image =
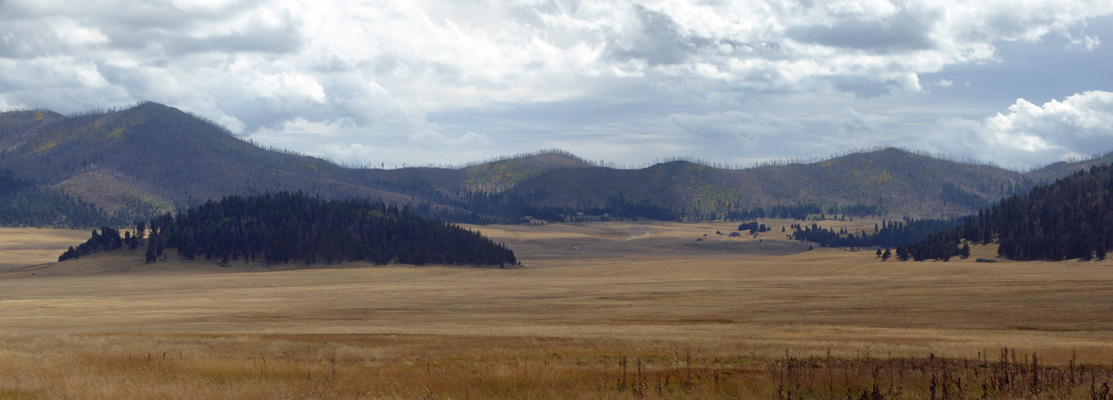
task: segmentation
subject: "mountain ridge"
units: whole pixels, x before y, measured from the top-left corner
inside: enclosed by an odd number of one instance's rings
[[[990,165],[951,161],[899,148],[874,148],[807,163],[777,163],[741,169],[720,168],[709,164],[678,159],[635,169],[621,169],[590,162],[562,150],[546,150],[452,168],[420,167],[387,170],[343,167],[324,159],[289,152],[263,149],[238,137],[219,125],[169,106],[148,102],[127,109],[70,116],[39,110],[0,113],[0,170],[11,170],[15,176],[92,203],[108,212],[141,204],[159,212],[179,210],[227,195],[249,195],[282,191],[299,191],[326,198],[373,198],[396,204],[407,204],[446,219],[473,222],[520,222],[540,214],[551,220],[583,212],[635,218],[666,215],[673,219],[698,220],[742,217],[775,207],[812,205],[822,212],[871,209],[888,216],[963,215],[1004,197],[1093,165],[1113,162],[1113,155],[1071,163],[1057,163],[1027,172],[1013,171]]]

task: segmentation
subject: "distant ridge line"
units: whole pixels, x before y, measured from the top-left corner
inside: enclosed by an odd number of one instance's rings
[[[672,156],[639,163],[623,163],[601,160],[588,160],[569,151],[556,148],[548,148],[535,151],[492,157],[479,161],[474,161],[461,164],[431,164],[409,165],[387,169],[429,168],[460,170],[485,164],[548,155],[557,155],[564,156],[592,167],[622,170],[638,170],[675,162],[684,162],[721,170],[740,171],[768,167],[781,167],[793,165],[808,165],[821,163],[852,155],[873,153],[889,149],[899,150],[914,155],[926,157],[937,160],[972,165],[993,167],[1020,173],[1026,173],[1044,168],[1059,162],[1078,163],[1096,160],[1113,153],[1113,151],[1102,154],[1092,154],[1044,164],[1039,164],[1023,168],[1006,167],[995,162],[963,157],[955,157],[939,152],[934,152],[897,145],[874,145],[876,146],[854,148],[824,156],[780,158],[744,164],[710,161],[690,156]],[[266,146],[270,150],[305,156],[309,155]],[[324,160],[349,168],[364,168],[343,163],[337,163],[325,158]]]
[[[1063,160],[1020,168],[1005,167],[994,161],[951,156],[940,152],[933,152],[897,145],[878,145],[854,148],[841,152],[837,152],[824,156],[777,158],[745,164],[710,161],[698,157],[688,156],[672,156],[639,163],[622,163],[604,160],[588,160],[569,151],[557,148],[544,148],[536,151],[489,157],[480,161],[473,161],[460,164],[440,164],[434,163],[396,166],[391,168],[376,168],[371,161],[363,164],[344,162],[281,147],[260,144],[246,136],[237,134],[217,122],[195,112],[182,110],[149,100],[142,100],[126,106],[101,108],[63,115],[46,108],[19,108],[0,111],[0,113],[23,112],[49,112],[68,118],[102,116],[134,109],[148,105],[173,108],[207,124],[233,138],[269,151],[290,155],[314,158],[341,167],[351,169],[384,169],[388,170],[418,168],[431,168],[455,170],[461,170],[485,164],[548,155],[559,155],[591,167],[624,170],[637,170],[674,162],[686,162],[710,168],[736,171],[769,167],[780,167],[794,165],[805,165],[821,163],[852,155],[878,152],[888,149],[894,149],[917,155],[939,160],[965,164],[994,167],[1021,173],[1029,173],[1061,162],[1072,163],[1079,163],[1091,161],[1113,154],[1113,151],[1070,158]]]

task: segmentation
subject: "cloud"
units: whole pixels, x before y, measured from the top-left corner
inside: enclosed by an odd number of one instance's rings
[[[1066,145],[1079,145],[1078,141],[1094,138],[1113,138],[1113,93],[1102,91],[1091,91],[1066,97],[1063,101],[1052,100],[1039,106],[1020,98],[1004,113],[1000,113],[986,121],[986,125],[995,132],[1008,134],[1013,133],[1028,133],[1045,138],[1049,141]]]
[[[951,119],[940,121],[937,132],[921,142],[921,146],[946,153],[989,161],[996,161],[1008,166],[1020,168],[1075,157],[1081,154],[1089,155],[1110,150],[1108,146],[1113,139],[1113,92],[1091,91],[1068,96],[1061,101],[1054,99],[1039,106],[1024,99],[1019,99],[1005,111],[981,120]]]
[[[687,60],[697,48],[696,42],[706,41],[696,37],[685,37],[678,29],[671,17],[665,14],[647,9],[640,5],[634,5],[631,10],[634,18],[624,23],[622,33],[607,46],[609,50],[608,57],[618,61],[643,60],[649,66],[680,64]]]
[[[875,132],[880,130],[880,126],[855,110],[850,108],[846,108],[831,118],[831,123],[837,134],[837,136],[848,137],[864,132]]]
[[[743,163],[769,159],[824,156],[831,154],[833,149],[846,149],[854,147],[860,136],[877,132],[881,128],[866,116],[852,109],[847,108],[828,114],[816,115],[805,118],[793,118],[766,113],[754,113],[736,110],[703,114],[678,113],[645,121],[645,130],[656,132],[660,137],[657,141],[670,140],[691,145],[698,152],[687,155]],[[664,158],[670,154],[657,155]]]
[[[830,7],[832,16],[848,15],[836,23],[820,20],[814,25],[803,25],[790,27],[786,33],[789,38],[804,43],[812,43],[830,47],[862,50],[875,53],[904,52],[936,49],[936,45],[931,36],[933,32],[932,27],[939,19],[938,10],[920,13],[908,8],[898,10],[888,2],[881,2],[894,11],[885,15],[875,15],[864,18],[860,12],[839,12],[840,7]]]
[[[710,141],[723,139],[732,154],[773,150],[782,142],[821,155],[876,143],[860,143],[884,130],[895,114],[864,110],[892,98],[922,100],[932,87],[952,87],[948,79],[921,77],[957,67],[1005,63],[996,49],[1002,42],[1033,43],[1054,36],[1079,53],[1102,51],[1100,29],[1087,23],[1113,14],[1113,3],[1050,0],[930,1],[844,0],[802,2],[785,0],[701,2],[650,0],[604,2],[568,0],[475,1],[387,0],[179,0],[158,2],[29,0],[2,0],[0,12],[0,105],[49,108],[66,113],[152,100],[196,112],[263,143],[348,160],[359,155],[399,159],[403,156],[456,163],[503,154],[569,142],[591,150],[610,144],[635,143],[647,150],[727,154]],[[501,110],[558,107],[571,103],[590,109],[575,118],[544,117],[561,131]],[[458,153],[432,151],[446,145],[467,147]],[[700,138],[704,146],[685,143],[679,138]],[[781,104],[783,110],[759,109],[763,104]]]
[[[695,115],[686,113],[669,115],[655,122],[674,129],[698,140],[704,140],[742,152],[753,152],[764,150],[769,144],[769,139],[784,135],[798,134],[805,129],[805,125],[793,120],[769,114],[754,114],[741,111],[728,111],[726,112]]]
[[[254,52],[278,54],[293,53],[300,49],[304,40],[301,36],[296,20],[291,15],[284,15],[278,20],[268,21],[267,19],[249,18],[227,31],[218,31],[197,36],[167,37],[161,45],[166,53],[178,55],[199,52],[233,53],[244,52]]]

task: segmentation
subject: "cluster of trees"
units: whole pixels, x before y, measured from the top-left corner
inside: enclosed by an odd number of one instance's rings
[[[758,207],[741,210],[731,210],[723,215],[723,219],[731,221],[752,219],[775,218],[792,219],[805,222],[811,216],[818,214],[820,220],[826,219],[827,214],[833,215],[852,216],[865,216],[882,215],[884,211],[878,205],[863,205],[859,204],[851,205],[823,207],[813,203],[793,205],[774,205],[767,210],[762,207]]]
[[[884,214],[882,207],[878,205],[852,204],[851,205],[837,206],[832,206],[827,209],[827,214],[838,214],[863,217],[868,216],[879,216]]]
[[[75,247],[71,246],[58,258],[59,262],[78,258],[87,254],[105,251],[111,251],[123,249],[125,245],[129,249],[136,249],[140,244],[144,234],[144,223],[141,222],[136,229],[136,235],[133,236],[130,231],[125,231],[122,237],[119,230],[107,226],[101,227],[99,233],[95,228],[92,232],[91,239]]]
[[[933,235],[904,249],[914,259],[945,259],[962,254],[968,243],[988,244],[997,241],[999,255],[1010,259],[1023,260],[1104,259],[1113,245],[1113,186],[1113,166],[1101,165],[1059,180],[1052,184],[1035,188],[1026,194],[1010,197],[967,218],[953,230]]]
[[[648,199],[644,199],[639,202],[635,202],[621,194],[619,196],[613,197],[609,197],[602,206],[586,207],[582,210],[586,215],[598,215],[609,214],[613,217],[636,220],[640,218],[667,221],[677,221],[681,219],[681,213],[669,208],[661,206],[651,203]]]
[[[415,212],[421,215],[453,222],[480,224],[505,223],[522,223],[527,216],[533,219],[551,222],[564,222],[573,220],[577,212],[590,216],[608,215],[613,219],[635,220],[644,219],[667,221],[704,220],[742,221],[769,218],[783,218],[804,221],[818,214],[821,221],[837,214],[844,219],[850,216],[862,216],[879,215],[882,211],[880,207],[871,205],[856,205],[823,207],[817,204],[781,205],[730,210],[723,213],[700,214],[696,215],[680,210],[656,204],[647,199],[635,201],[621,194],[607,198],[602,204],[579,204],[574,207],[544,206],[546,194],[540,191],[533,193],[472,191],[461,191],[451,196],[430,190],[423,195],[432,200],[419,202],[414,208]],[[449,204],[451,207],[439,207],[434,204]]]
[[[732,210],[725,213],[723,219],[730,221],[759,219],[770,218],[786,218],[798,220],[806,220],[809,215],[814,214],[818,214],[822,212],[822,207],[816,204],[805,204],[788,206],[780,205],[772,206],[767,210],[763,207],[757,207],[748,209]]]
[[[137,226],[135,235],[119,240],[135,249],[146,235],[146,262],[152,262],[164,256],[165,249],[175,249],[185,261],[201,257],[223,263],[261,261],[267,264],[302,262],[309,264],[324,262],[367,261],[382,265],[392,263],[416,265],[428,264],[506,266],[519,264],[513,251],[475,232],[439,221],[416,216],[407,208],[400,208],[366,200],[322,200],[297,191],[251,197],[227,196],[220,201],[211,201],[176,215],[165,214]],[[82,246],[94,252],[120,249],[121,246],[103,246],[106,236],[119,237],[118,233],[103,229]],[[84,254],[80,246],[75,251],[77,256]]]
[[[897,258],[901,261],[906,261],[910,259],[917,261],[921,261],[932,259],[946,261],[953,257],[957,257],[966,258],[970,256],[971,249],[968,243],[963,243],[962,238],[956,229],[942,231],[933,233],[923,240],[913,243],[897,247],[896,252]]]
[[[952,229],[961,222],[954,219],[912,219],[907,217],[900,221],[884,221],[880,224],[875,224],[872,233],[865,230],[858,232],[851,232],[844,228],[835,229],[831,228],[823,228],[814,223],[809,226],[800,224],[792,224],[793,232],[791,236],[794,239],[814,242],[826,247],[890,247],[906,245],[920,241],[937,232]]]
[[[751,235],[758,233],[766,232],[772,229],[764,224],[760,224],[755,221],[743,223],[738,226],[738,231],[744,231],[748,230]]]

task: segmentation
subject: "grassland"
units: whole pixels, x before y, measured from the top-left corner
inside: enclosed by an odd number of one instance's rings
[[[267,271],[261,268],[202,266],[172,260],[142,267],[140,253],[99,256],[53,265],[33,265],[29,257],[2,266],[0,285],[0,398],[241,398],[844,398],[1043,398],[1100,399],[1102,386],[1113,378],[1113,262],[975,263],[971,260],[916,263],[880,262],[871,251],[816,249],[783,238],[780,221],[764,221],[776,228],[758,237],[727,238],[733,224],[611,223],[478,228],[515,249],[528,268],[512,270],[341,266],[324,269]],[[3,253],[73,244],[42,231],[3,230]],[[832,222],[852,228],[872,227],[872,221]],[[994,249],[975,248],[975,257],[990,257]],[[15,244],[8,237],[38,237]]]
[[[82,242],[88,239],[90,232],[82,230],[42,229],[31,228],[25,229],[0,227],[0,270],[15,267],[44,263],[57,260],[58,256],[68,247]]]

